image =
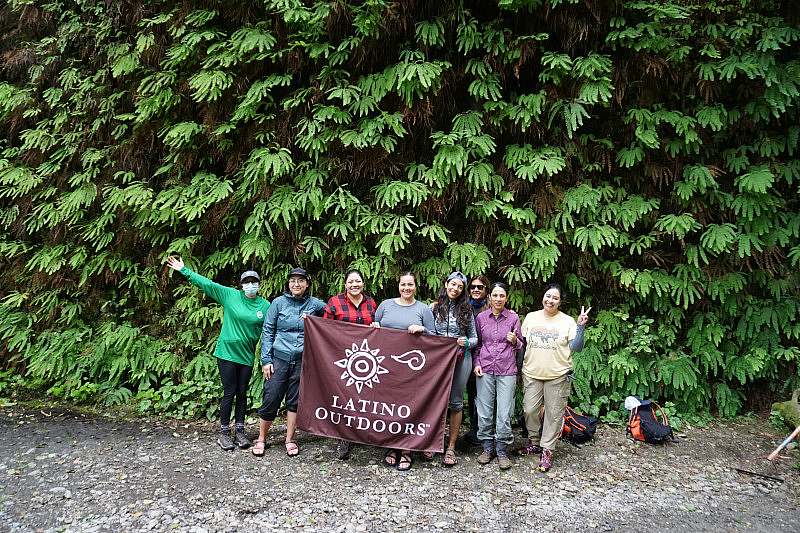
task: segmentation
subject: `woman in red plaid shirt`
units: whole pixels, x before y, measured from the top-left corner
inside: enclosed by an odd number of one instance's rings
[[[373,322],[377,306],[375,300],[369,296],[364,294],[364,278],[360,270],[352,269],[345,274],[345,291],[330,298],[324,311],[324,318],[343,321],[368,326]],[[341,439],[337,444],[337,455],[340,460],[349,459],[352,443]]]

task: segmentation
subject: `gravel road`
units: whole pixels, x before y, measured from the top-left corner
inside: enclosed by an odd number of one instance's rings
[[[445,469],[439,461],[415,463],[413,471],[403,474],[380,465],[381,453],[368,447],[357,447],[349,462],[335,460],[333,441],[302,434],[300,458],[290,459],[284,453],[281,436],[275,432],[263,459],[254,459],[248,451],[223,452],[214,443],[213,429],[210,424],[147,420],[128,422],[65,411],[32,411],[10,406],[0,410],[0,531],[222,531],[299,529],[313,531],[570,531],[591,529],[599,531],[800,531],[800,474],[797,453],[772,465],[763,459],[782,437],[762,421],[742,420],[691,430],[677,443],[661,447],[628,443],[623,429],[601,426],[593,444],[578,448],[560,443],[553,470],[547,474],[536,473],[534,458],[516,457],[513,469],[500,473],[496,463],[480,467],[474,454],[461,452],[459,466]],[[782,478],[783,483],[735,472],[734,466]]]

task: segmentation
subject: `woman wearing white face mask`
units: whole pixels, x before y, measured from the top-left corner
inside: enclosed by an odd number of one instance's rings
[[[168,266],[184,275],[190,283],[198,287],[209,297],[223,307],[222,327],[214,353],[217,361],[224,392],[220,404],[220,414],[221,430],[217,443],[225,450],[231,450],[238,446],[244,449],[252,444],[245,434],[244,427],[248,386],[252,375],[255,351],[261,335],[264,319],[270,306],[269,301],[257,295],[260,281],[258,273],[251,270],[240,275],[241,290],[236,289],[218,284],[186,267],[182,259],[170,256],[167,261]],[[235,401],[235,435],[231,438],[230,419],[234,397]]]

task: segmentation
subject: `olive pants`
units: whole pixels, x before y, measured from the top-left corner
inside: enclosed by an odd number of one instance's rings
[[[545,381],[531,378],[523,374],[523,408],[530,441],[537,445],[537,438],[541,437],[538,443],[542,448],[553,450],[561,433],[564,412],[571,390],[571,375],[567,374],[559,378]],[[542,419],[541,415],[542,407],[544,408],[544,415]]]

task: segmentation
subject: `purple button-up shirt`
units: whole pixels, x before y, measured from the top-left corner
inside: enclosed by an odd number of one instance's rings
[[[517,314],[509,309],[504,309],[496,318],[491,308],[478,314],[476,318],[476,328],[479,339],[479,349],[477,355],[473,360],[473,366],[480,366],[483,373],[499,376],[517,375],[515,351],[523,348],[520,320]],[[512,331],[517,335],[517,345],[512,345],[506,338],[507,334]]]

